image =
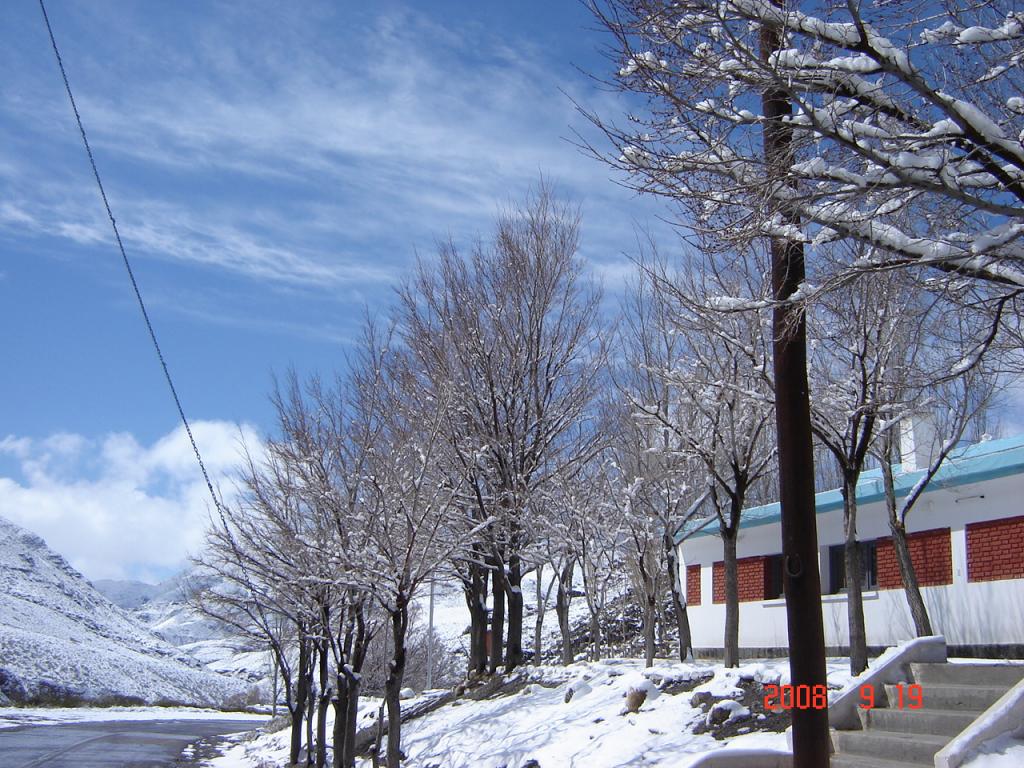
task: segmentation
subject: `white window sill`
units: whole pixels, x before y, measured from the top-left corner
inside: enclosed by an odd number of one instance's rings
[[[847,602],[847,594],[844,592],[834,594],[822,594],[821,599],[823,604]],[[762,607],[785,607],[786,603],[784,598],[761,601]],[[862,596],[863,600],[873,600],[878,599],[879,593],[877,589],[872,589],[862,591]]]

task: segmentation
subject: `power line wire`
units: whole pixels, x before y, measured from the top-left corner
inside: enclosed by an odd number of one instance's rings
[[[224,522],[220,504],[173,381],[165,358],[158,341],[114,217],[84,127],[55,38],[43,0],[39,0],[40,6],[51,44],[88,158],[104,207],[113,230],[114,236],[151,340],[174,401],[177,411],[185,429],[211,497]]]

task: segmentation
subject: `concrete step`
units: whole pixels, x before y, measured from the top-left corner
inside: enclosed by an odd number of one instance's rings
[[[1004,686],[990,686],[928,683],[922,685],[922,701],[924,709],[962,710],[979,713],[987,709],[1009,689]],[[886,684],[885,691],[890,708],[896,708],[899,698],[896,686]],[[904,709],[908,701],[906,687],[904,685]]]
[[[831,734],[836,753],[880,759],[885,759],[917,765],[933,765],[934,756],[950,739],[944,736],[929,734],[912,734],[878,730],[862,731],[843,731],[833,730]]]
[[[868,710],[858,710],[865,729],[874,729],[893,732],[941,735],[951,738],[958,734],[975,720],[979,713],[963,709],[949,710],[930,708],[913,709],[876,708]],[[922,693],[927,696],[926,690]]]
[[[1024,664],[972,663],[911,663],[911,671],[914,681],[923,685],[932,683],[941,684],[977,685],[996,687],[1002,687],[1007,690],[1024,678]]]
[[[830,768],[917,768],[917,764],[888,760],[860,755],[842,754],[836,753],[831,756],[830,764]]]

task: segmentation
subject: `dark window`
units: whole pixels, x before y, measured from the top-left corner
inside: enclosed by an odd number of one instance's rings
[[[830,593],[834,594],[846,591],[845,544],[829,546]],[[859,542],[861,556],[862,584],[863,589],[877,589],[877,568],[876,541]]]
[[[783,579],[783,555],[780,554],[768,556],[765,561],[764,575],[765,579],[764,594],[764,599],[768,600],[781,598],[784,594]]]

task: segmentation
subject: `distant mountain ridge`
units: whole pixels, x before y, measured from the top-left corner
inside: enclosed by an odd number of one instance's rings
[[[131,611],[148,602],[160,592],[162,585],[155,585],[139,581],[127,580],[97,579],[92,581],[93,586],[113,603],[126,611]]]
[[[208,669],[241,678],[251,683],[263,683],[270,690],[271,660],[267,650],[254,648],[252,639],[238,637],[233,630],[200,613],[190,601],[193,590],[209,587],[211,577],[193,568],[177,574],[156,585],[133,581],[103,580],[94,583],[98,590],[131,613],[134,618],[162,639],[201,661]]]
[[[36,535],[0,517],[0,701],[65,703],[98,702],[178,703],[201,706],[239,705],[250,691],[246,682],[206,670],[199,660],[157,636],[133,616],[111,602]],[[121,599],[136,600],[144,590],[128,590]]]

